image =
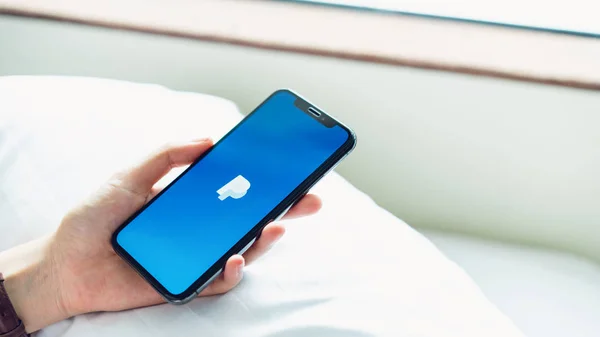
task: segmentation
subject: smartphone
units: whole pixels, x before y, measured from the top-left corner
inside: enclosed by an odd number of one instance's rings
[[[353,150],[357,140],[353,131],[325,112],[290,90],[279,90],[271,95],[212,147],[196,160],[159,194],[133,215],[113,233],[111,240],[114,251],[129,264],[170,303],[181,304],[190,301],[218,276],[231,256],[243,253],[254,241],[269,222],[277,220],[315,184]]]

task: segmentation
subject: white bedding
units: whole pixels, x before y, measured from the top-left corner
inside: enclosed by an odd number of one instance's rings
[[[500,336],[505,337],[522,336],[516,327],[489,302],[461,269],[447,259],[429,242],[410,227],[381,208],[337,174],[332,173],[313,189],[324,199],[324,208],[317,216],[289,222],[287,235],[266,257],[249,267],[240,286],[224,296],[198,299],[185,306],[164,305],[116,313],[93,313],[58,323],[40,332],[38,336],[173,336],[177,335],[268,337],[319,336],[327,337],[378,336]],[[0,232],[11,234],[0,238],[0,251],[54,230],[65,211],[94,189],[114,171],[137,159],[164,142],[210,135],[217,138],[242,118],[232,102],[211,96],[171,91],[163,87],[96,79],[45,77],[0,77]]]

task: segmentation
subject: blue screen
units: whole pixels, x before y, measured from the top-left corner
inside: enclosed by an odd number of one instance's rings
[[[294,105],[296,98],[291,92],[279,91],[273,95],[231,133],[225,137],[204,157],[117,234],[117,242],[128,253],[169,292],[175,295],[180,294],[188,288],[309,176],[348,140],[349,133],[340,126],[327,127]]]

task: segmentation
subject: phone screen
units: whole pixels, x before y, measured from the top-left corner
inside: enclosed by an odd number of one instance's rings
[[[181,294],[203,275],[292,192],[346,143],[351,135],[348,130],[336,124],[327,126],[294,104],[297,98],[293,93],[286,91],[277,91],[217,144],[117,233],[115,242],[171,294]]]

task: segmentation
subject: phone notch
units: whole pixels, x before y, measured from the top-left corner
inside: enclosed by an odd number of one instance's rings
[[[313,107],[308,107],[308,112],[314,115],[315,117],[320,118],[321,116],[321,112],[316,109]]]
[[[299,97],[297,97],[294,103],[295,106],[302,111],[316,120],[323,125],[329,128],[333,127],[336,123],[334,119],[330,117],[325,113],[318,108],[306,101]]]

